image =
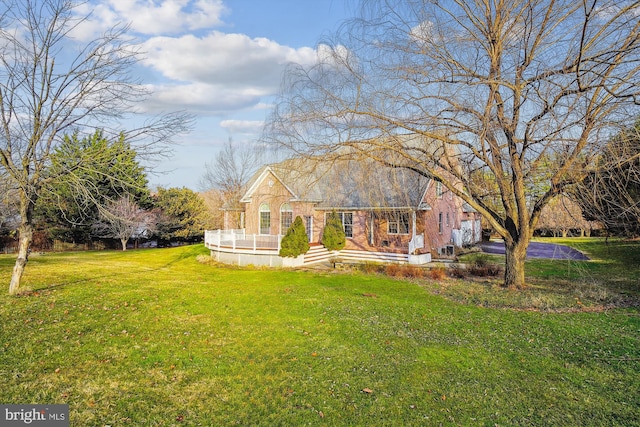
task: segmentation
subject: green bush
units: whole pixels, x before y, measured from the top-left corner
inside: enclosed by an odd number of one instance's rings
[[[287,231],[281,242],[281,248],[278,254],[282,257],[296,257],[307,252],[309,248],[308,238],[304,224],[300,216],[297,216],[292,224]]]
[[[324,229],[322,238],[322,242],[326,249],[330,251],[341,250],[344,248],[346,242],[346,238],[340,216],[335,211],[330,214]]]

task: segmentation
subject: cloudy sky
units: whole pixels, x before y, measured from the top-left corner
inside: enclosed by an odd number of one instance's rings
[[[76,37],[89,37],[120,22],[130,22],[132,35],[139,39],[146,54],[139,71],[145,84],[151,87],[154,96],[142,106],[149,114],[183,109],[197,116],[195,130],[181,138],[174,157],[158,166],[166,174],[150,177],[152,186],[177,187],[185,186],[197,191],[207,162],[211,162],[222,145],[231,138],[237,144],[250,144],[257,139],[278,87],[285,65],[290,62],[311,63],[316,58],[315,47],[321,37],[331,33],[353,10],[353,2],[349,0],[92,0],[83,6],[82,13],[91,13],[91,19],[76,30]]]

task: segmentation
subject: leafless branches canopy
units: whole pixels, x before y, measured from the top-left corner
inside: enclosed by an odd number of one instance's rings
[[[264,158],[262,149],[250,146],[239,146],[231,140],[229,140],[211,163],[205,164],[205,173],[201,180],[201,186],[206,189],[215,189],[220,192],[221,200],[228,208],[234,208],[239,207],[239,202],[243,188],[251,176],[260,166]]]
[[[64,133],[100,128],[114,135],[120,134],[118,121],[126,117],[132,110],[133,104],[145,98],[149,94],[132,74],[132,68],[139,59],[140,52],[126,36],[127,25],[119,25],[88,42],[77,41],[71,36],[85,18],[76,14],[77,3],[72,0],[2,0],[0,4],[0,167],[20,192],[20,241],[17,261],[10,286],[10,293],[17,292],[27,256],[32,234],[32,215],[40,190],[47,178],[45,171],[52,151]],[[145,136],[144,150],[161,151],[158,144],[166,144],[175,131],[184,131],[188,123],[187,117],[179,113],[161,118],[135,131],[130,137]]]
[[[101,220],[94,225],[94,232],[101,237],[120,239],[123,251],[126,251],[128,241],[133,237],[141,237],[151,234],[155,229],[156,218],[154,213],[142,210],[130,197],[125,196],[109,204],[101,213]]]
[[[619,126],[631,122],[639,104],[639,2],[630,0],[515,0],[511,1],[495,0],[364,0],[359,18],[346,23],[333,40],[320,44],[318,62],[314,67],[291,66],[285,80],[284,89],[266,133],[267,139],[290,148],[293,153],[331,157],[357,154],[372,157],[386,164],[408,168],[439,181],[480,212],[505,241],[508,253],[504,285],[523,288],[525,252],[543,206],[566,188],[581,180],[604,142]],[[420,140],[401,136],[411,134]]]

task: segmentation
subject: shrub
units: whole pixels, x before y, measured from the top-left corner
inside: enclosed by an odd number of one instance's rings
[[[471,264],[475,267],[483,267],[489,264],[489,259],[487,255],[482,253],[478,254],[476,254],[472,259],[472,260]]]
[[[395,277],[400,275],[401,267],[399,264],[388,264],[385,268],[385,274],[388,276]]]
[[[441,280],[445,278],[446,276],[446,271],[445,267],[441,266],[435,266],[430,269],[429,273],[431,278],[435,280]]]
[[[292,224],[287,231],[281,242],[281,248],[279,254],[282,257],[296,257],[307,252],[309,248],[308,238],[304,224],[301,217],[297,216]]]
[[[330,214],[323,232],[322,243],[328,251],[342,250],[344,247],[346,242],[346,238],[340,216],[334,211]]]
[[[461,279],[465,278],[467,274],[467,270],[464,266],[457,264],[455,264],[450,267],[448,272],[451,277]]]
[[[424,276],[424,270],[421,268],[417,266],[411,265],[404,265],[401,270],[401,274],[403,277],[410,278],[420,278]]]
[[[412,265],[392,264],[387,264],[383,270],[385,275],[392,277],[416,278],[420,278],[424,277],[425,273],[424,269],[420,267]]]
[[[483,277],[490,276],[497,276],[503,273],[503,269],[501,265],[489,262],[489,258],[484,254],[479,254],[473,259],[471,264],[468,269],[469,273],[475,276]]]
[[[502,275],[504,271],[501,265],[492,263],[487,266],[488,270],[488,274],[491,276],[498,276]]]
[[[360,263],[360,268],[362,272],[369,274],[371,274],[380,273],[385,271],[385,267],[382,264],[369,261],[368,261],[361,264]]]

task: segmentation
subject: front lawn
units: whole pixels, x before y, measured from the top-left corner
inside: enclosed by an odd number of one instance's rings
[[[173,249],[33,255],[26,270],[25,282],[33,291],[15,298],[0,292],[0,403],[69,403],[72,426],[359,425],[602,426],[637,425],[640,414],[640,319],[637,308],[559,313],[480,307],[447,299],[441,292],[453,278],[438,283],[398,281],[384,276],[326,271],[304,272],[224,267],[197,262],[196,255],[208,253],[201,245]],[[8,284],[14,258],[0,255],[0,283]]]

